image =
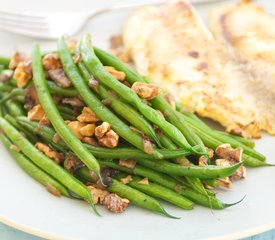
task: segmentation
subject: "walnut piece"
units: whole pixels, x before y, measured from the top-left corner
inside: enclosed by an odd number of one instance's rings
[[[99,146],[99,145],[96,139],[92,137],[83,137],[82,142],[86,143],[93,146]]]
[[[58,164],[60,164],[61,163],[63,159],[62,155],[57,152],[53,150],[47,145],[43,143],[39,142],[38,141],[35,145],[35,146],[39,151],[43,153],[47,156],[52,159]]]
[[[23,61],[25,62],[20,62],[17,66],[14,72],[14,78],[17,82],[17,86],[20,88],[22,88],[27,85],[27,84],[32,78],[32,65],[31,61]]]
[[[198,165],[202,167],[208,165],[208,159],[204,156],[200,156],[199,158]]]
[[[29,56],[28,56],[24,53],[16,51],[16,52],[13,53],[9,64],[9,69],[13,69],[12,70],[16,69],[16,68],[20,62],[22,62],[30,60]]]
[[[222,144],[216,148],[215,152],[218,157],[223,158],[235,163],[240,162],[241,162],[242,158],[243,149],[239,147],[235,149],[232,148],[230,144]]]
[[[13,144],[10,145],[10,150],[15,150],[13,151],[20,152],[21,151],[19,147],[17,145]]]
[[[135,82],[132,86],[131,88],[139,97],[143,99],[150,100],[154,98],[159,95],[160,91],[160,88],[156,85],[143,83],[141,82]]]
[[[95,128],[95,136],[99,138],[101,138],[110,130],[110,126],[108,122],[103,122],[103,123]]]
[[[45,115],[45,113],[40,104],[39,104],[35,106],[31,109],[30,110],[28,113],[28,119],[32,121],[40,121]]]
[[[82,136],[89,137],[93,136],[95,132],[95,126],[96,128],[95,124],[87,124],[87,125],[81,128],[80,129],[80,133]]]
[[[42,62],[45,69],[45,70],[49,71],[50,70],[62,69],[62,65],[58,54],[56,53],[49,53],[51,54],[46,54],[43,58]]]
[[[122,198],[117,195],[113,193],[108,195],[107,195],[104,200],[104,203],[111,212],[119,213],[124,212],[127,207],[129,203],[129,200],[125,198]]]
[[[133,180],[131,175],[129,175],[125,177],[120,179],[120,182],[123,184],[127,184]]]
[[[125,73],[121,71],[117,71],[114,67],[108,66],[104,66],[104,69],[108,72],[115,78],[120,81],[124,81],[126,76],[126,74]]]
[[[78,121],[65,121],[65,122],[67,125],[69,127],[79,140],[82,140],[83,139],[83,135],[80,133],[80,129],[84,127],[85,125],[85,123],[82,123]]]
[[[217,179],[218,185],[221,187],[228,188],[228,189],[232,188],[232,184],[229,178],[227,177],[222,179]]]
[[[64,88],[66,88],[71,87],[72,83],[71,82],[66,75],[63,69],[50,69],[52,70],[48,70],[48,73],[51,79],[55,82],[57,86]]]
[[[81,114],[77,117],[77,120],[80,122],[90,123],[94,123],[100,120],[96,115],[90,108],[86,107],[84,107]]]
[[[99,138],[98,139],[99,144],[102,146],[104,146],[108,148],[114,148],[118,145],[119,139],[119,135],[112,130],[109,130],[103,137]]]
[[[119,165],[127,168],[132,169],[135,167],[137,161],[133,159],[120,159],[118,163]]]
[[[90,191],[92,198],[94,204],[104,204],[104,200],[109,194],[109,192],[105,190],[97,188],[96,188],[93,186],[88,186],[88,188]]]
[[[67,104],[77,108],[79,107],[83,107],[85,105],[83,101],[77,97],[71,97],[69,98],[63,98],[62,101],[63,104]]]

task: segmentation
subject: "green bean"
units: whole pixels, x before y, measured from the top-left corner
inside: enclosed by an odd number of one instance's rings
[[[63,88],[56,85],[55,83],[51,81],[47,81],[47,83],[49,90],[52,94],[55,94],[66,97],[75,97],[79,95],[77,91],[73,88]]]
[[[37,149],[25,138],[12,126],[4,119],[0,117],[0,127],[2,130],[14,144],[20,147],[20,150],[34,163],[39,167],[61,183],[69,189],[88,201],[96,213],[98,214],[96,209],[91,198],[91,195],[87,187],[71,175],[65,170],[43,154]]]
[[[150,182],[149,184],[143,184],[138,182],[142,180],[142,178],[137,176],[132,176],[132,181],[131,179],[129,183],[126,184],[129,185],[129,186],[153,197],[156,197],[162,199],[175,205],[186,210],[192,210],[194,206],[193,202],[192,202],[181,195],[170,189],[162,186],[155,183]],[[115,177],[115,178],[119,180],[122,178],[127,176],[127,174],[119,174],[119,175]]]
[[[6,137],[2,134],[0,134],[0,138],[1,140],[9,151],[18,164],[27,174],[40,183],[46,187],[53,187],[61,194],[70,198],[71,196],[66,187],[53,178],[34,164],[22,154],[17,152],[16,151],[11,149],[12,144],[7,137]]]
[[[26,114],[26,113],[21,103],[18,102],[14,100],[9,99],[11,100],[6,101],[6,103],[5,104],[11,116],[15,117],[20,116],[25,116]]]
[[[218,178],[223,178],[229,176],[231,176],[242,164],[242,162],[236,164],[232,166],[225,167],[213,165],[208,165],[203,167],[197,166],[183,166],[172,163],[162,160],[161,161],[155,160],[139,159],[138,162],[142,165],[156,170],[160,172],[172,175],[174,175],[192,177],[196,177],[201,179]]]
[[[125,148],[119,147],[113,149],[101,147],[96,147],[88,144],[84,144],[92,154],[99,158],[112,159],[114,158],[119,159],[131,158],[136,159],[142,158],[151,160],[155,159],[154,156],[146,154],[144,152],[134,148],[124,147]],[[18,117],[17,120],[19,124],[27,129],[31,132],[39,135],[47,141],[51,142],[53,138],[56,133],[51,127],[45,126],[40,127],[38,132],[37,130],[39,126],[38,122],[28,120],[26,117]],[[193,154],[189,151],[184,149],[168,150],[170,149],[159,149],[160,153],[162,154],[165,159],[173,159]],[[66,145],[61,139],[58,143],[59,147],[64,151],[68,150]]]
[[[10,62],[10,58],[6,57],[0,57],[0,64],[4,66],[6,69],[8,67]]]
[[[114,77],[105,70],[102,64],[96,56],[91,45],[90,37],[87,33],[82,40],[80,47],[81,49],[81,54],[83,58],[84,63],[91,74],[99,81],[115,91],[118,94],[127,102],[132,105],[143,114],[145,118],[153,123],[161,129],[163,133],[170,137],[176,144],[187,149],[192,150],[192,148],[183,135],[175,126],[168,122],[154,109],[150,107],[146,104],[129,88],[115,79]]]
[[[160,142],[162,146],[168,149],[177,149],[177,146],[166,136],[162,134],[159,138]]]
[[[38,45],[35,45],[32,56],[33,74],[33,78],[36,89],[38,95],[39,101],[48,118],[56,131],[66,144],[76,155],[89,169],[94,171],[100,178],[100,169],[99,165],[97,161],[94,157],[81,142],[73,133],[68,127],[65,123],[56,106],[49,92],[45,78],[42,64],[41,59],[41,55],[40,50]]]
[[[232,203],[224,203],[220,201],[220,200],[213,196],[206,196],[202,194],[196,192],[189,188],[184,188],[181,193],[184,196],[192,201],[199,203],[201,205],[212,208],[213,209],[224,209],[228,207],[230,207],[237,204],[241,202],[244,198],[236,202]]]
[[[116,96],[109,91],[108,89],[101,85],[98,85],[98,90],[97,92],[101,98],[105,99],[110,101],[110,106],[117,114],[121,116],[131,124],[146,135],[148,136],[158,144],[158,146],[162,146],[161,145],[157,136],[152,126],[148,123],[146,119],[132,107],[128,104],[122,101]],[[84,78],[87,82],[91,79],[92,76],[91,76],[86,68],[83,63],[78,63],[78,66]]]
[[[173,218],[177,218],[167,213],[160,203],[155,199],[141,192],[126,185],[122,184],[118,181],[114,179],[112,179],[112,184],[107,190],[115,193],[122,197],[129,199],[130,201],[131,202],[141,207],[145,208],[154,212],[156,212],[168,217]]]
[[[3,98],[1,99],[0,103],[6,102],[8,100],[16,96],[24,96],[25,92],[25,90],[21,88],[14,88],[10,93]]]
[[[32,143],[34,143],[38,142],[38,139],[32,134],[28,131],[26,131],[23,127],[19,125],[15,118],[8,114],[7,114],[4,116],[5,120],[6,120],[13,126],[18,130],[22,132]]]
[[[72,59],[71,55],[65,42],[63,38],[61,38],[58,45],[58,49],[62,64],[65,72],[72,82],[74,86],[77,90],[85,102],[101,120],[108,122],[114,131],[120,135],[123,138],[133,145],[142,150],[145,151],[144,146],[144,141],[142,137],[137,133],[130,129],[128,125],[127,125],[108,109],[92,92],[78,71],[77,67],[74,63]],[[162,158],[162,156],[156,149],[152,149],[152,155],[156,158]]]
[[[230,134],[226,132],[220,131],[214,131],[218,134],[229,137],[240,143],[245,145],[253,149],[255,146],[255,142],[252,141],[248,139],[238,136]]]
[[[14,87],[8,84],[0,83],[0,91],[3,92],[8,92],[12,91]]]
[[[157,172],[148,168],[138,165],[138,164],[132,169],[127,168],[119,165],[113,161],[104,161],[100,160],[100,164],[111,168],[119,170],[126,173],[133,174],[141,176],[146,177],[151,181],[155,182],[163,186],[180,193],[187,198],[198,204],[208,207],[216,209],[223,209],[227,207],[231,206],[231,204],[227,204],[222,202],[213,196],[207,196],[197,192],[192,189],[184,182],[184,187],[180,181],[180,183],[169,176],[165,174]],[[83,167],[83,168],[79,169],[77,173],[82,178],[89,182],[93,180],[87,168]]]

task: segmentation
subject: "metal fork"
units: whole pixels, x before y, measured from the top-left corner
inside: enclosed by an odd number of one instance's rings
[[[0,11],[0,29],[18,34],[36,38],[45,39],[55,39],[59,38],[61,34],[65,33],[69,35],[74,35],[78,33],[84,26],[87,21],[93,19],[99,15],[108,12],[118,10],[145,6],[148,5],[152,5],[150,3],[142,4],[139,3],[135,4],[127,4],[107,7],[95,10],[89,13],[79,13],[63,12],[49,13],[41,15],[30,14],[24,13],[14,13],[10,12]],[[195,4],[200,4],[213,2],[218,0],[193,0],[192,3]],[[155,5],[163,4],[165,2],[153,3]]]

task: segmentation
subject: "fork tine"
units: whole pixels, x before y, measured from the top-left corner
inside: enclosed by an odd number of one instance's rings
[[[45,17],[30,15],[26,14],[18,13],[7,12],[0,10],[0,18],[4,19],[8,19],[12,21],[18,21],[31,23],[40,24],[47,24],[47,21]]]
[[[22,29],[15,27],[8,27],[5,25],[0,24],[0,29],[1,29],[8,32],[12,32],[17,34],[21,34],[22,35],[34,37],[36,38],[51,39],[50,34],[50,32],[48,30],[40,31],[37,29],[30,29],[20,28]]]
[[[39,30],[44,31],[48,29],[48,26],[46,25],[39,25],[30,23],[18,22],[17,20],[17,22],[9,20],[5,20],[1,19],[1,16],[0,19],[0,25],[5,26],[8,28],[9,27],[15,28],[30,29],[34,30],[39,31]]]

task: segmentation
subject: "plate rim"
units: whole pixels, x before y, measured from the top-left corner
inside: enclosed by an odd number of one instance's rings
[[[47,239],[66,240],[75,240],[72,238],[70,238],[45,232],[43,230],[37,229],[27,226],[23,224],[17,223],[5,217],[0,215],[0,222],[16,229],[24,232],[31,235]],[[211,237],[207,239],[209,240],[220,240],[237,239],[241,239],[263,233],[264,232],[271,230],[275,228],[275,219],[274,221],[270,223],[264,224],[260,226],[247,229],[234,233],[221,236]]]

